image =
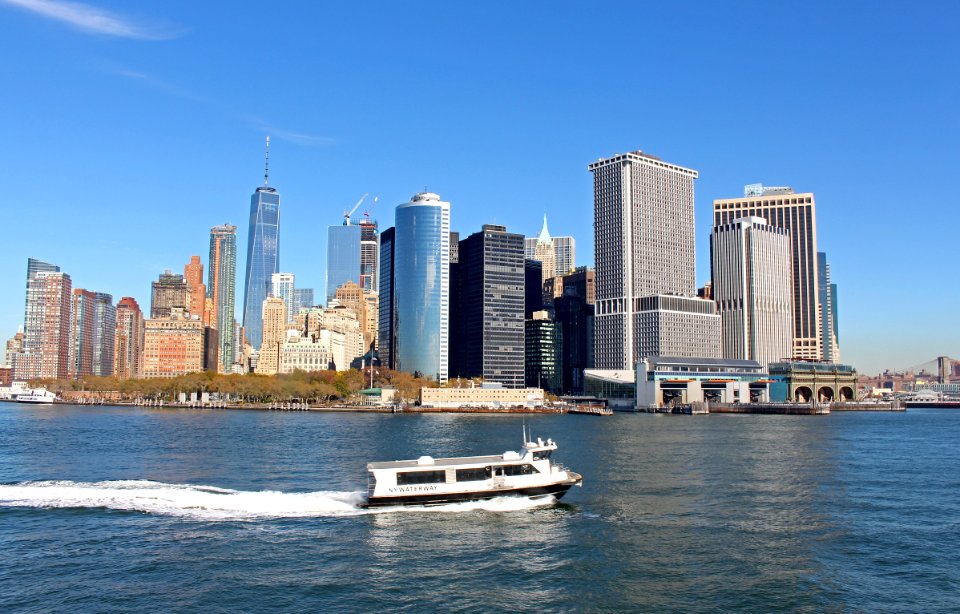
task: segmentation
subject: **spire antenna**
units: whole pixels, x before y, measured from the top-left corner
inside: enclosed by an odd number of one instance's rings
[[[264,185],[266,188],[268,185],[269,163],[269,156],[270,138],[268,134],[266,137],[265,160],[265,164]]]

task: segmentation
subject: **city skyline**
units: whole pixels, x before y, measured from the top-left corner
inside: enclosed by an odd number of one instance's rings
[[[249,66],[240,61],[223,65],[225,90],[217,90],[203,78],[213,67],[202,61],[189,71],[173,70],[210,44],[198,35],[215,24],[211,7],[193,11],[173,3],[162,17],[185,26],[186,32],[166,40],[141,41],[82,32],[0,5],[13,33],[2,45],[28,50],[23,61],[2,68],[21,95],[1,122],[19,148],[0,154],[3,166],[26,192],[25,206],[10,207],[10,225],[29,229],[39,213],[48,221],[42,234],[9,238],[0,286],[22,286],[22,263],[28,256],[60,264],[81,285],[148,304],[149,281],[166,268],[177,271],[191,254],[203,254],[208,227],[225,221],[242,226],[248,190],[262,170],[261,140],[268,131],[275,141],[276,184],[284,196],[284,269],[295,273],[305,286],[323,288],[325,238],[314,235],[317,220],[332,220],[364,190],[380,194],[379,227],[391,227],[391,209],[424,184],[454,203],[455,230],[467,232],[493,222],[534,237],[546,211],[553,233],[577,238],[581,264],[592,265],[590,178],[582,166],[599,157],[640,148],[702,172],[696,188],[697,284],[709,280],[710,203],[737,194],[746,183],[786,184],[818,195],[818,248],[829,252],[832,278],[838,286],[842,359],[866,373],[908,367],[940,354],[955,354],[960,332],[940,326],[960,303],[957,289],[947,286],[939,300],[920,300],[892,281],[916,279],[930,265],[945,259],[957,218],[932,177],[947,174],[958,123],[950,105],[957,86],[936,76],[949,68],[948,54],[932,51],[946,20],[941,10],[882,7],[871,12],[869,29],[862,27],[855,7],[832,7],[829,21],[817,16],[817,7],[756,7],[734,10],[695,4],[692,22],[681,9],[633,8],[622,26],[568,5],[545,17],[533,7],[518,7],[512,24],[462,8],[415,9],[372,22],[372,41],[350,61],[365,66],[382,57],[384,35],[406,23],[430,23],[449,46],[455,43],[450,26],[469,14],[480,38],[496,33],[505,39],[504,56],[454,58],[494,84],[510,81],[535,58],[548,57],[543,75],[504,94],[486,94],[474,101],[467,82],[444,79],[449,63],[408,49],[389,61],[375,95],[332,95],[317,107],[312,86],[290,81],[294,73],[280,70],[275,77],[307,105],[270,101],[270,91],[253,92],[243,107],[223,108],[237,85],[249,83]],[[652,100],[619,61],[606,68],[586,68],[598,39],[619,50],[616,37],[597,38],[598,27],[619,31],[629,23],[683,66],[698,67],[688,82],[659,67],[648,82],[670,84],[660,102]],[[820,31],[827,42],[815,49],[790,50],[762,24],[781,19]],[[717,28],[751,36],[751,43],[727,42],[715,58],[702,42],[686,50],[666,34],[680,29],[693,39]],[[536,16],[562,34],[578,23],[590,24],[585,39],[568,49],[539,32],[530,41],[514,37]],[[411,64],[427,84],[443,83],[438,98],[394,105],[410,73],[393,62]],[[58,78],[88,98],[84,105],[61,109],[50,86],[38,78],[56,64]],[[637,104],[637,123],[624,130],[618,121],[588,113],[601,102]],[[22,319],[22,298],[13,293],[0,300],[2,337],[12,337]],[[243,14],[218,41],[245,58],[240,33],[249,31],[253,16]],[[902,216],[903,205],[924,202],[944,222],[930,229],[918,216]],[[337,90],[356,91],[357,81],[326,65],[320,73]],[[328,42],[310,41],[305,57],[317,57],[344,44],[337,31]],[[111,147],[93,157],[79,153],[98,134],[110,136]],[[556,102],[556,78],[562,74],[582,94]],[[290,34],[262,61],[273,68],[289,53]],[[798,76],[797,96],[781,96],[778,73]],[[289,118],[287,125],[236,120],[240,113]],[[126,240],[141,227],[144,210],[151,210],[151,232],[140,241]],[[529,152],[549,149],[552,161],[545,169],[529,161]],[[357,17],[335,7],[329,19],[354,26]],[[888,94],[891,82],[920,93],[907,99]],[[88,200],[104,180],[110,184],[111,200]],[[738,103],[713,94],[737,82]],[[625,79],[620,92],[596,86],[609,78]],[[433,142],[433,148],[413,150],[414,134]],[[462,130],[446,135],[456,106]],[[904,42],[892,50],[879,42],[884,34]],[[531,98],[530,110],[509,104],[523,95]],[[181,197],[163,198],[175,177]],[[784,127],[801,126],[786,148]],[[506,56],[520,57],[519,67],[503,70]],[[110,267],[101,267],[105,250],[117,256]],[[64,127],[49,132],[30,117]],[[390,110],[371,123],[365,119],[381,108]],[[754,53],[760,44],[770,44],[765,58]],[[72,212],[79,207],[95,213],[87,219]],[[297,20],[285,19],[281,27],[298,29]],[[336,114],[336,129],[323,119]]]

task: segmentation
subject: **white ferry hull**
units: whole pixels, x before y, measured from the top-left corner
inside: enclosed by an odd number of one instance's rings
[[[536,498],[550,496],[560,500],[572,486],[580,484],[582,480],[581,476],[573,472],[567,471],[568,478],[560,482],[545,485],[527,486],[468,492],[432,492],[420,494],[406,494],[383,496],[370,496],[364,507],[368,508],[394,506],[429,506],[460,502],[481,501],[501,497],[511,496]]]

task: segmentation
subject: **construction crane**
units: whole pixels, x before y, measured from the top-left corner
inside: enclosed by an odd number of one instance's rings
[[[373,201],[371,205],[368,209],[365,210],[363,214],[367,221],[369,221],[370,217],[370,211],[374,208],[378,201],[379,197],[380,196],[376,196]]]
[[[353,214],[359,207],[368,195],[366,192],[358,201],[351,211],[348,212],[344,209],[344,225],[349,227],[351,217]]]

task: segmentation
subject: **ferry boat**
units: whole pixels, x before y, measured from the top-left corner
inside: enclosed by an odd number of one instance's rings
[[[21,403],[44,404],[53,404],[56,400],[56,394],[43,388],[26,391],[26,393],[20,394],[15,397],[16,401]]]
[[[447,458],[436,458],[422,455],[419,459],[368,463],[368,495],[365,507],[416,505],[437,505],[445,503],[482,500],[505,496],[527,496],[537,498],[552,496],[559,499],[573,486],[582,486],[582,476],[549,459],[558,445],[551,438],[544,442],[540,437],[535,441],[526,441],[520,451],[508,451],[500,455]]]

